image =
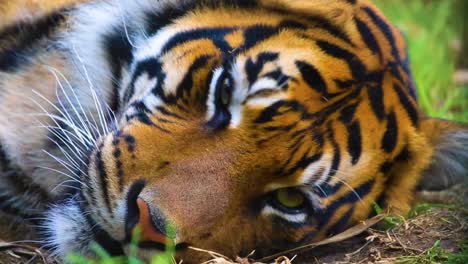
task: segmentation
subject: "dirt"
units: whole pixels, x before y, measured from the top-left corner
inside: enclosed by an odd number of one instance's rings
[[[447,252],[456,253],[458,250],[458,241],[468,239],[468,213],[463,210],[452,210],[441,208],[434,208],[428,212],[414,218],[405,221],[396,227],[389,230],[380,230],[376,228],[372,228],[368,230],[361,235],[338,244],[332,245],[316,249],[307,256],[303,255],[297,263],[393,263],[410,256],[422,256],[439,241],[442,248]]]
[[[388,221],[384,219],[376,226],[369,228],[359,235],[346,240],[314,248],[309,251],[279,258],[275,263],[287,264],[294,263],[394,263],[405,258],[423,256],[433,247],[438,240],[443,251],[457,253],[458,249],[458,241],[468,239],[468,211],[464,209],[433,208],[428,211],[407,220],[400,219],[401,223],[391,229],[385,230],[382,226],[388,226]],[[13,244],[5,243],[0,241],[0,264],[20,263],[37,264],[52,264],[57,263],[47,259],[46,254],[32,244],[24,243],[17,243]],[[239,263],[244,264],[255,263],[255,261],[240,258],[234,262],[218,256],[210,263]],[[20,228],[24,227],[24,224],[9,219],[0,222],[1,226],[9,225],[12,233]]]

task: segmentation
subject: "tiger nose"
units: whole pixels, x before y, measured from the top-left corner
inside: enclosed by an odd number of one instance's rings
[[[168,244],[170,240],[168,238],[165,234],[164,227],[165,227],[164,218],[158,215],[159,216],[154,217],[151,211],[150,207],[146,201],[139,197],[139,195],[145,186],[145,183],[142,179],[132,184],[127,194],[127,210],[125,227],[126,237],[126,241],[131,241],[134,232],[137,227],[140,227],[139,245],[146,244],[164,245]],[[153,221],[158,218],[159,222]]]

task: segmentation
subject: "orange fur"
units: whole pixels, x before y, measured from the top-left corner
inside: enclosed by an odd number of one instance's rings
[[[124,219],[109,217],[110,211],[119,211],[128,199],[127,195],[137,181],[144,180],[146,185],[138,196],[137,204],[144,240],[164,241],[164,236],[152,224],[151,210],[156,209],[177,229],[174,243],[185,243],[234,257],[256,249],[259,255],[322,239],[369,217],[376,201],[398,214],[405,214],[412,205],[415,190],[434,163],[432,159],[438,152],[438,143],[450,136],[467,133],[464,126],[421,118],[417,108],[414,86],[406,64],[408,57],[403,37],[369,1],[321,0],[257,0],[258,6],[252,9],[220,4],[203,4],[177,18],[167,26],[172,32],[188,32],[195,29],[235,28],[218,41],[230,45],[231,50],[224,51],[209,37],[181,42],[157,57],[164,80],[134,82],[141,85],[124,105],[117,129],[99,137],[80,176],[91,188],[81,190],[90,213],[99,226],[118,242],[125,239]],[[16,106],[40,113],[39,107],[23,103],[13,91],[37,85],[44,97],[57,104],[53,77],[42,66],[44,61],[62,71],[69,78],[77,69],[67,59],[70,55],[63,51],[51,51],[34,57],[36,62],[13,73],[0,73],[0,95],[7,102],[0,107],[2,114]],[[226,127],[211,127],[207,121],[207,100],[214,69],[228,66],[238,93],[248,93],[250,74],[255,73],[255,65],[266,54],[271,56],[257,72],[257,79],[280,72],[286,79],[277,84],[265,80],[266,90],[240,98],[231,95],[226,106],[232,115]],[[32,120],[24,116],[12,125],[0,115],[0,138],[9,149],[19,149],[17,165],[30,176],[38,164],[28,158],[31,151],[43,148],[47,139],[45,130],[15,132]],[[308,216],[300,223],[290,224],[303,215],[291,213],[280,206],[277,215],[263,211],[274,198],[271,194],[282,188],[301,190],[313,197],[304,213]],[[124,110],[132,103],[150,96],[146,86],[163,83],[157,99],[174,102],[163,104],[164,110],[151,109],[138,114],[148,119],[126,119]],[[1,22],[0,27],[23,17],[18,10],[40,10],[44,12],[75,1],[55,1],[39,2],[28,1],[17,6],[5,3],[0,9],[11,22]],[[281,26],[286,21],[286,27],[246,49],[242,46],[249,41],[247,31],[254,25],[263,27],[265,31]],[[176,255],[187,263],[203,260],[205,256],[184,249]],[[39,178],[44,189],[52,192],[63,177],[54,180]],[[0,42],[0,52],[15,44],[16,38]],[[145,72],[147,80],[156,66]],[[132,76],[121,76],[121,85]],[[33,142],[17,138],[30,137]],[[249,38],[261,37],[258,32]],[[66,31],[61,23],[60,32]],[[124,75],[132,70],[128,66]]]

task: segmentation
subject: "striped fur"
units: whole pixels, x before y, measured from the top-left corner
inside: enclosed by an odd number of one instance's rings
[[[177,249],[177,257],[189,263],[203,260],[206,256],[187,249],[187,244],[232,256],[245,255],[256,249],[257,256],[323,239],[369,217],[375,202],[401,215],[409,210],[416,189],[444,189],[464,182],[468,173],[467,160],[468,131],[465,126],[424,118],[420,115],[403,37],[372,4],[365,0],[350,1],[234,0],[162,0],[104,0],[86,3],[45,15],[37,20],[20,22],[4,27],[0,33],[0,157],[0,205],[4,211],[25,217],[45,217],[39,228],[52,252],[62,257],[74,251],[90,255],[90,244],[94,239],[115,255],[127,253],[131,233],[136,222],[142,225],[141,255],[148,256],[165,247],[160,237],[167,237]],[[305,201],[293,208],[286,206],[278,194],[281,189]],[[174,232],[167,232],[168,223],[175,228]]]

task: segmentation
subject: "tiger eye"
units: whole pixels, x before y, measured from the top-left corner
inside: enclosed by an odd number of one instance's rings
[[[227,77],[223,82],[221,87],[220,94],[221,103],[225,106],[228,106],[230,102],[231,98],[231,88],[230,81]]]
[[[306,200],[304,194],[301,192],[297,190],[289,188],[283,188],[285,189],[280,189],[276,191],[275,196],[276,200],[282,205],[288,208],[297,208],[303,206]]]

